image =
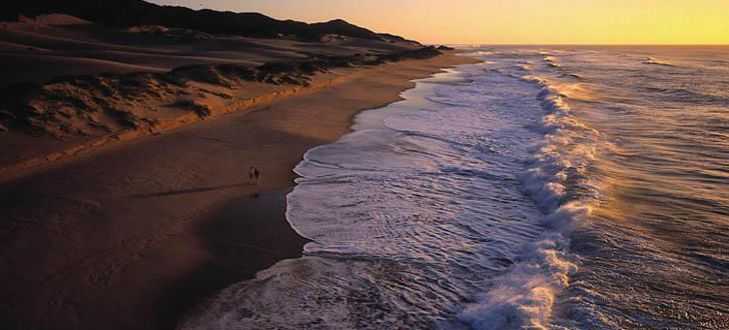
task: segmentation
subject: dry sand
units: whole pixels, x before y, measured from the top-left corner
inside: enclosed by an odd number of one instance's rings
[[[412,86],[411,80],[428,76],[442,68],[470,61],[450,54],[427,60],[411,60],[363,69],[339,71],[337,83],[317,91],[280,98],[249,111],[234,112],[157,136],[149,136],[109,147],[0,184],[0,278],[0,326],[6,329],[169,329],[194,306],[218,290],[246,278],[282,259],[300,256],[303,240],[291,230],[284,218],[285,196],[292,186],[294,175],[291,171],[309,148],[333,141],[349,131],[352,117],[360,110],[378,107],[397,100],[401,91]],[[248,183],[248,166],[256,166],[264,174],[260,187]],[[258,199],[250,196],[256,192],[262,193]]]

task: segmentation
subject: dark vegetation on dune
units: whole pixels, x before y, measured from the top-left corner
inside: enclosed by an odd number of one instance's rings
[[[351,56],[319,56],[300,61],[272,62],[257,66],[249,66],[230,64],[184,66],[165,73],[106,74],[94,76],[60,77],[45,84],[17,84],[0,89],[0,130],[19,129],[32,134],[50,134],[57,137],[69,135],[86,135],[83,131],[68,125],[69,120],[81,120],[90,126],[105,129],[98,120],[99,116],[113,119],[115,126],[138,128],[157,124],[117,105],[119,100],[135,103],[137,107],[144,107],[144,98],[161,98],[179,88],[184,88],[189,81],[200,82],[219,86],[232,87],[241,82],[258,82],[279,85],[308,86],[314,74],[327,72],[333,69],[376,65],[410,59],[426,59],[441,55],[440,51],[432,46],[386,54],[359,54]],[[201,117],[209,116],[210,111],[199,105],[179,103],[174,106],[196,112]]]
[[[349,23],[343,20],[335,20],[323,23],[310,24],[291,20],[279,20],[257,13],[239,13],[208,10],[194,10],[185,7],[171,6],[162,6],[139,0],[27,0],[22,1],[10,0],[3,4],[3,9],[0,13],[0,21],[11,21],[17,19],[18,15],[33,16],[55,13],[67,14],[110,27],[129,27],[143,25],[159,25],[169,27],[190,29],[215,34],[225,34],[256,37],[274,38],[284,36],[292,36],[301,40],[317,41],[326,35],[332,34],[374,40],[406,41],[401,37],[388,34],[379,34],[372,31]]]

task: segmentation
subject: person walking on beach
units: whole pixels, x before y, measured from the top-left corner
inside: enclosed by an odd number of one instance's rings
[[[249,169],[249,181],[250,183],[255,185],[256,187],[256,191],[252,194],[253,198],[257,198],[261,195],[258,191],[258,187],[261,175],[260,171],[256,168],[256,167],[252,166]]]
[[[257,186],[258,186],[260,178],[261,175],[259,170],[256,167],[252,166],[251,166],[249,170],[249,181]]]

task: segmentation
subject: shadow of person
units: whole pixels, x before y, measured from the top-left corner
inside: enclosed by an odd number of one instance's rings
[[[230,189],[248,186],[252,186],[252,183],[237,183],[239,184],[234,184],[215,186],[175,190],[154,193],[142,194],[134,194],[129,197],[141,199],[145,198],[166,197],[171,196],[188,194],[201,193],[221,190]]]

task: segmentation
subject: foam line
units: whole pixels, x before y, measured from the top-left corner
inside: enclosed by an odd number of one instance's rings
[[[508,272],[493,280],[491,289],[481,297],[479,303],[470,306],[459,315],[460,319],[476,329],[513,329],[517,328],[548,329],[558,294],[569,285],[570,276],[578,269],[568,253],[569,235],[575,224],[585,219],[591,213],[591,205],[599,195],[598,185],[591,181],[587,169],[596,157],[596,146],[601,134],[580,121],[574,116],[565,94],[555,85],[550,84],[547,78],[532,75],[521,78],[541,88],[537,97],[546,113],[538,129],[544,134],[544,139],[533,147],[533,155],[524,172],[519,175],[523,192],[531,197],[545,214],[542,224],[547,230],[535,243],[527,245],[521,253],[520,258]],[[587,192],[577,194],[573,191]]]

